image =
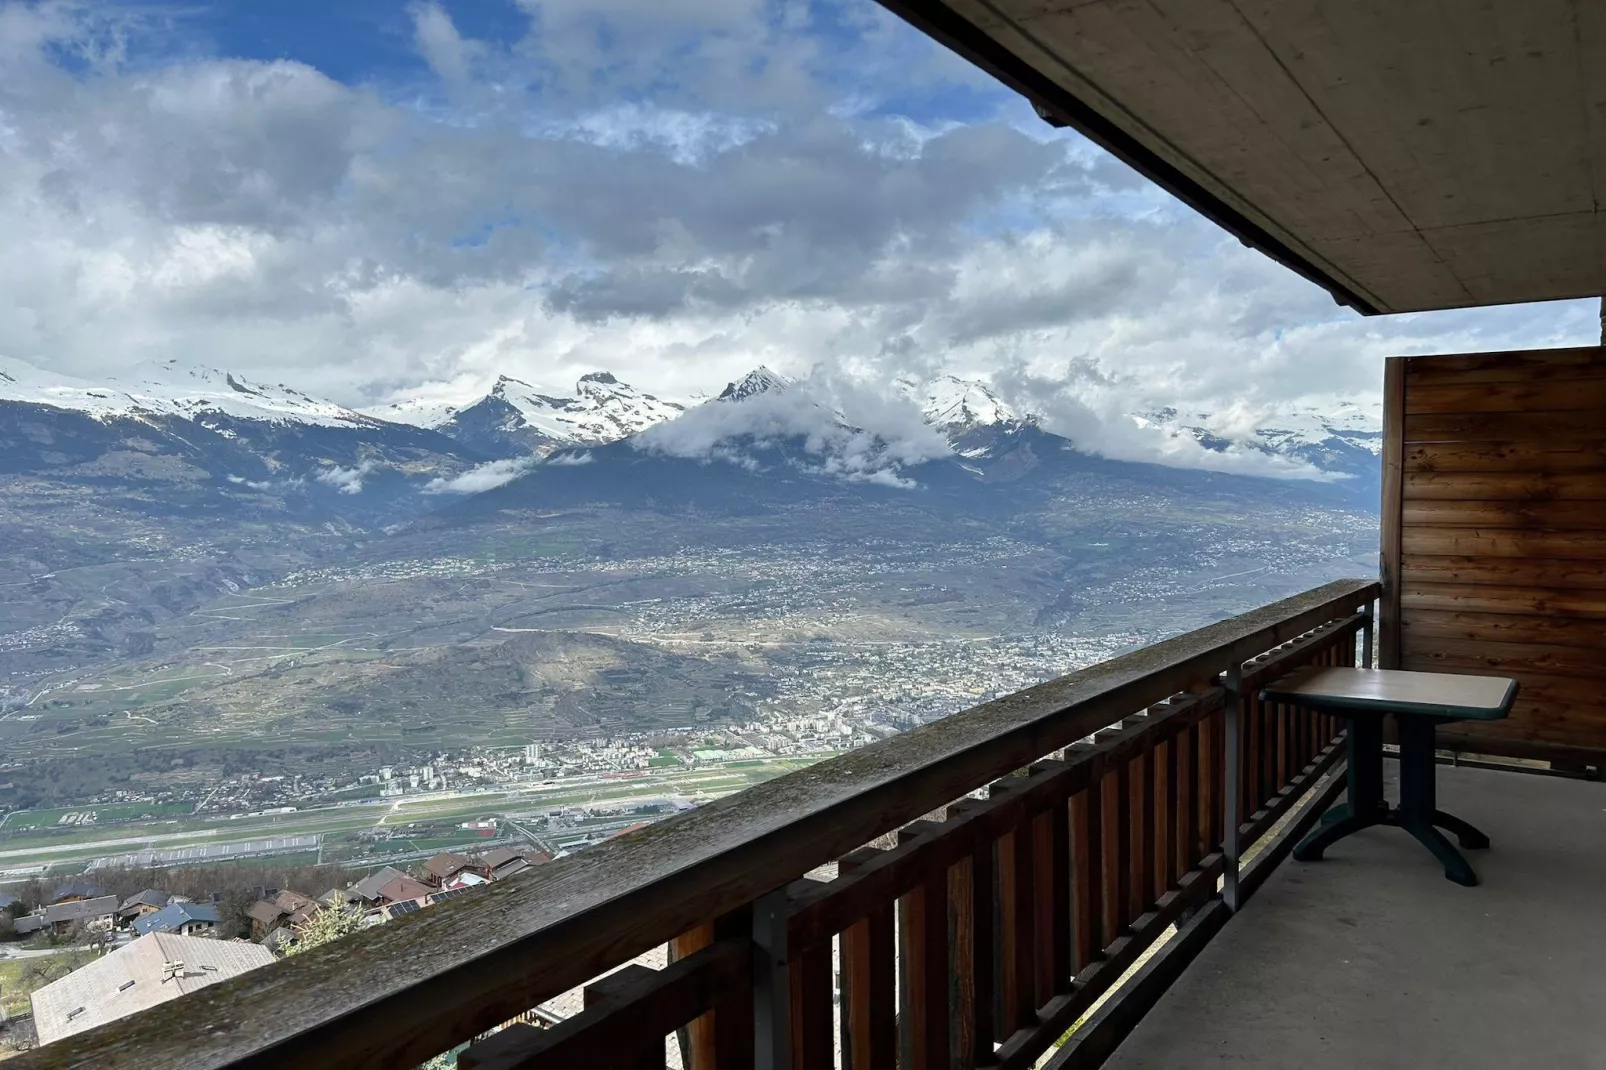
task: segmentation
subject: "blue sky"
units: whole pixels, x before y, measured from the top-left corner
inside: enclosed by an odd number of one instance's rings
[[[468,398],[505,373],[561,392],[584,372],[605,368],[646,389],[682,398],[713,390],[756,364],[870,384],[947,372],[988,378],[1013,401],[1096,438],[1138,407],[1170,404],[1248,423],[1283,406],[1375,399],[1387,354],[1591,343],[1598,328],[1592,302],[1364,320],[1203,221],[1071,132],[1047,128],[1025,103],[869,2],[481,0],[446,3],[0,3],[0,337],[0,354],[84,375],[112,374],[142,361],[178,357],[364,404],[411,396]]]

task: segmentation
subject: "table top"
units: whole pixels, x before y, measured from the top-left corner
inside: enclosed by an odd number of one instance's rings
[[[1505,719],[1517,694],[1517,681],[1507,678],[1362,668],[1303,666],[1269,683],[1261,693],[1262,700],[1284,702],[1330,711],[1388,713],[1463,719]]]

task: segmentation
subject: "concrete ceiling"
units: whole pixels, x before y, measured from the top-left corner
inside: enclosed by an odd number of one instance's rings
[[[1363,312],[1398,312],[1594,296],[1606,291],[1606,57],[1606,0],[882,0],[885,5],[1032,99],[1047,119],[1078,128],[1200,211]]]

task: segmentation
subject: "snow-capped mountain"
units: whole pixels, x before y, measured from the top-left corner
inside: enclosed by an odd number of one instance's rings
[[[283,385],[261,385],[229,372],[168,361],[140,366],[123,375],[92,381],[0,357],[0,475],[13,502],[36,492],[51,496],[51,487],[83,487],[83,500],[99,510],[125,508],[150,515],[223,517],[237,511],[244,516],[292,516],[310,522],[388,523],[414,516],[436,504],[426,491],[433,481],[452,478],[490,460],[437,432],[379,419]]]
[[[965,429],[988,425],[1013,423],[1020,419],[1012,408],[998,398],[987,385],[979,381],[961,379],[951,375],[944,375],[924,385],[904,379],[897,384],[910,399],[920,406],[923,415],[929,424],[942,430]]]
[[[641,392],[604,371],[583,375],[576,385],[574,397],[551,396],[528,383],[502,375],[486,395],[463,406],[431,401],[404,401],[368,410],[371,415],[438,431],[479,452],[502,459],[542,455],[564,447],[597,445],[623,439],[680,414],[684,406]]]
[[[783,391],[796,385],[794,380],[775,372],[763,364],[728,384],[714,400],[719,401],[741,401],[759,394]]]
[[[1133,416],[1136,426],[1171,437],[1185,437],[1214,452],[1251,452],[1307,464],[1320,472],[1354,477],[1372,483],[1379,480],[1382,434],[1380,413],[1342,399],[1329,405],[1294,404],[1253,421],[1219,414],[1180,411],[1172,406]]]
[[[335,427],[373,427],[380,421],[329,401],[320,400],[288,386],[257,384],[229,372],[207,367],[183,365],[174,360],[141,364],[126,374],[96,382],[41,369],[16,359],[0,357],[0,401],[27,403],[80,412],[98,418],[149,416],[172,416],[204,422],[211,416]]]

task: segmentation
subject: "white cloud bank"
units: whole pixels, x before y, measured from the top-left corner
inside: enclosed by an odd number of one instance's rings
[[[340,494],[355,495],[362,493],[365,478],[375,470],[375,463],[370,461],[364,461],[353,467],[345,467],[333,465],[319,472],[315,477],[318,482],[336,489]]]
[[[851,481],[906,487],[914,486],[903,469],[952,454],[946,438],[925,423],[917,406],[898,393],[871,391],[851,380],[822,371],[798,383],[732,402],[714,401],[694,407],[672,420],[653,426],[631,441],[637,450],[700,461],[726,461],[754,469],[760,466],[754,451],[801,446],[802,456],[790,459],[801,471]]]
[[[526,473],[539,462],[536,457],[495,460],[479,465],[453,477],[437,477],[425,485],[424,492],[431,494],[472,494],[490,490],[503,485]]]

